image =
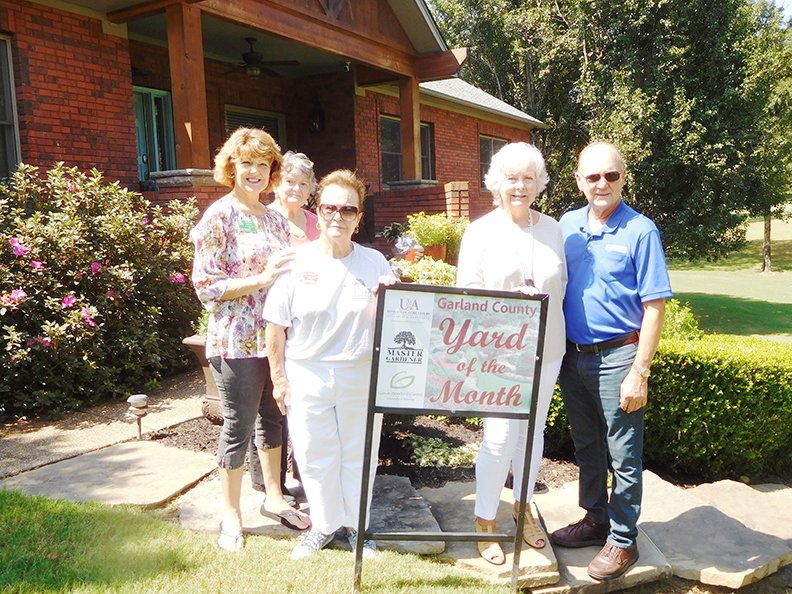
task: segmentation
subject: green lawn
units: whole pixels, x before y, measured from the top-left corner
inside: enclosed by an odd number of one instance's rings
[[[105,593],[136,593],[254,592],[266,594],[348,594],[351,590],[355,557],[348,551],[326,550],[299,562],[291,561],[289,555],[295,541],[249,536],[242,552],[235,554],[219,551],[214,545],[214,535],[202,535],[185,530],[150,513],[91,504],[77,504],[0,490],[0,592],[27,593],[54,592]],[[363,563],[362,590],[367,593],[503,594],[505,588],[487,584],[450,565],[417,556],[383,551],[376,558]]]
[[[762,222],[752,222],[748,229],[748,245],[741,251],[716,262],[669,262],[671,279],[676,299],[688,303],[699,320],[701,328],[709,333],[757,336],[773,340],[792,342],[792,222],[772,221],[773,273],[759,273],[762,259]]]

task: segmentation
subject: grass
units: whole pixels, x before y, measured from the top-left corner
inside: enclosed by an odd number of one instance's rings
[[[669,262],[672,285],[676,298],[689,305],[699,320],[701,329],[709,333],[756,336],[773,340],[792,342],[792,222],[773,221],[772,231],[773,273],[760,273],[762,258],[762,221],[749,223],[747,236],[748,244],[744,249],[716,262]]]
[[[236,555],[215,549],[212,535],[194,534],[147,512],[26,496],[12,491],[0,491],[0,591],[6,593],[61,592],[99,593],[132,593],[256,592],[278,594],[330,594],[351,592],[354,558],[349,551],[325,550],[314,557],[297,562],[290,560],[289,553],[295,542],[258,536],[248,537],[243,551]],[[368,593],[407,593],[502,594],[505,587],[488,584],[452,566],[419,556],[381,551],[375,559],[363,562],[362,591]]]

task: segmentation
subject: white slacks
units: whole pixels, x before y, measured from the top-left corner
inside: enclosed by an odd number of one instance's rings
[[[492,520],[496,518],[500,497],[510,466],[513,474],[513,490],[515,501],[519,500],[521,494],[520,489],[522,483],[526,441],[529,427],[529,420],[486,417],[483,424],[483,438],[476,463],[476,489],[475,516],[485,520]],[[555,385],[563,358],[551,361],[544,361],[542,367],[536,413],[536,428],[533,442],[526,501],[530,502],[543,452],[544,438],[544,428]]]
[[[371,362],[341,365],[287,360],[285,366],[290,388],[290,403],[287,409],[289,427],[296,460],[309,506],[313,527],[328,535],[343,526],[357,528],[359,515]],[[371,496],[378,459],[382,414],[377,414],[374,419],[367,517],[371,502]]]

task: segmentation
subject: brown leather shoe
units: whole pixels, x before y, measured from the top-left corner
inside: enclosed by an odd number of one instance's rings
[[[608,524],[598,524],[592,521],[587,514],[582,520],[555,531],[550,536],[551,542],[559,546],[571,548],[577,548],[589,546],[601,546],[605,544],[609,530]]]
[[[610,580],[618,577],[625,573],[630,567],[636,563],[639,557],[637,546],[634,545],[629,548],[623,548],[607,543],[600,551],[591,562],[588,567],[588,574],[593,578],[601,581]]]

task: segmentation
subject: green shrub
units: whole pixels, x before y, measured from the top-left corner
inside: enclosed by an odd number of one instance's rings
[[[691,339],[692,340],[701,338],[704,334],[702,330],[700,330],[698,322],[692,310],[687,304],[683,304],[675,299],[670,299],[666,301],[663,334],[663,338]]]
[[[470,443],[459,446],[454,446],[439,438],[431,437],[413,436],[411,442],[413,449],[412,460],[422,467],[438,466],[455,467],[470,467],[474,465],[479,449],[478,444]]]
[[[407,234],[413,237],[421,246],[442,245],[447,245],[454,235],[454,225],[451,219],[444,213],[430,214],[428,215],[422,211],[407,216],[408,226]]]
[[[41,178],[36,167],[22,165],[0,188],[0,367],[4,370],[0,382],[0,420],[43,412],[56,413],[105,398],[124,398],[129,392],[149,390],[162,373],[184,366],[187,354],[180,343],[200,311],[189,278],[193,250],[187,235],[198,212],[194,202],[172,202],[166,211],[150,206],[141,196],[103,180],[96,169],[87,174],[58,163]]]
[[[792,345],[755,339],[722,335],[707,335],[697,340],[663,339],[653,362],[645,427],[645,462],[658,468],[707,480],[788,474],[792,462]],[[567,455],[573,451],[562,401],[558,390],[551,405],[546,431],[546,454]]]
[[[424,284],[454,287],[456,279],[456,267],[439,260],[435,260],[429,256],[421,258],[418,262],[412,262],[405,260],[396,260],[392,261],[393,265],[397,267],[401,272],[401,278],[408,279],[420,284]]]

